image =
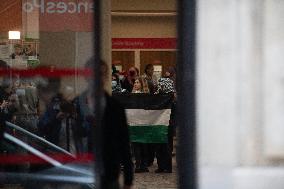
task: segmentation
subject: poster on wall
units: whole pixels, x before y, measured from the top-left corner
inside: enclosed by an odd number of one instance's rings
[[[21,69],[23,68],[34,67],[38,66],[40,62],[38,58],[39,58],[38,49],[38,42],[35,41],[29,42],[24,41],[24,42],[13,45],[13,52],[11,56],[12,60],[12,67]]]
[[[27,62],[24,55],[23,49],[23,45],[20,43],[16,43],[18,44],[13,44],[13,53],[11,55],[11,67],[21,69],[27,68]]]
[[[20,69],[25,69],[31,67],[35,67],[39,65],[40,61],[39,62],[38,45],[38,41],[19,41],[12,43],[13,42],[7,43],[9,42],[1,43],[0,46],[0,59],[4,61],[13,68]]]
[[[0,58],[1,60],[5,60],[10,58],[10,50],[9,45],[5,44],[1,45],[0,46]]]

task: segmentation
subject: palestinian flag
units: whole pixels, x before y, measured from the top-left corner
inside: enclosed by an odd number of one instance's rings
[[[127,120],[129,125],[130,137],[131,142],[148,143],[168,143],[168,127],[171,113],[172,95],[160,95],[138,94],[119,94],[113,96],[125,107],[126,111]]]

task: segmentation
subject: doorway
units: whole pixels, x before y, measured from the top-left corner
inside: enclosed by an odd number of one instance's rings
[[[154,66],[154,73],[155,71],[157,75],[164,76],[166,70],[170,67],[175,67],[176,65],[176,60],[177,56],[176,51],[141,51],[140,54],[140,66],[141,74],[143,74],[146,66],[148,64],[153,64]]]
[[[122,72],[127,71],[130,67],[134,66],[135,56],[135,55],[134,51],[112,51],[112,64],[115,65],[116,69],[120,72]]]

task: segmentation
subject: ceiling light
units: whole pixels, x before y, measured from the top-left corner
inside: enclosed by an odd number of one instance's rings
[[[20,31],[9,31],[9,39],[20,39]]]

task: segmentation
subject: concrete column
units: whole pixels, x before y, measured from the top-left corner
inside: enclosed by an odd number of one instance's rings
[[[283,65],[284,37],[284,2],[277,0],[248,1],[242,0],[242,9],[247,11],[240,13],[241,17],[242,34],[240,39],[242,48],[241,59],[242,68],[241,73],[242,84],[239,90],[243,91],[241,97],[242,106],[241,111],[240,140],[241,166],[234,168],[233,175],[234,189],[271,189],[283,189],[284,183],[284,150],[283,127],[284,121],[283,116],[284,112],[283,83],[284,69]]]
[[[238,125],[237,99],[238,95],[237,84],[238,56],[236,52],[238,52],[238,27],[237,29],[238,16],[236,10],[237,5],[235,0],[219,0],[215,1],[211,0],[199,0],[198,5],[197,51],[197,89],[198,105],[197,103],[198,113],[199,153],[201,165],[228,166],[237,165],[236,142],[236,129]]]
[[[111,4],[110,0],[106,0],[101,2],[102,9],[101,10],[102,27],[101,38],[102,47],[101,54],[102,59],[108,64],[109,70],[109,74],[106,78],[108,79],[105,83],[105,89],[109,92],[111,92],[111,62],[112,64],[111,55],[112,48],[111,45]],[[85,63],[94,55],[93,48],[94,50],[93,44],[94,46],[93,41],[94,33],[92,32],[77,32],[76,35],[76,46],[75,67],[78,68],[84,68]],[[77,77],[76,80],[76,93],[81,93],[86,88],[86,84],[85,79],[81,77]]]
[[[284,56],[284,1],[274,0],[265,0],[264,20],[265,24],[264,29],[263,47],[264,59],[264,120],[264,154],[266,158],[277,160],[282,160],[282,165],[284,165],[284,63],[283,65]]]
[[[198,32],[197,36],[198,48],[197,62],[198,78],[197,84],[198,90],[198,121],[200,177],[200,189],[226,189],[230,188],[239,189],[283,189],[284,183],[284,141],[283,137],[284,111],[283,79],[284,75],[283,57],[284,47],[283,43],[284,35],[284,26],[283,19],[284,2],[277,0],[200,0],[198,6]]]
[[[262,100],[262,83],[263,65],[262,46],[263,30],[262,32],[263,24],[263,0],[242,0],[238,2],[237,13],[239,15],[238,24],[238,39],[237,44],[239,47],[237,62],[239,66],[237,71],[238,73],[238,99],[239,103],[238,108],[238,127],[236,132],[238,143],[238,151],[239,165],[248,166],[259,165],[264,162],[262,154],[262,125],[263,121],[262,116],[262,109],[263,105]]]
[[[22,3],[22,34],[24,38],[40,39],[39,38],[39,8],[34,8],[33,11],[29,12],[26,11],[27,8],[24,6],[27,4],[31,4],[34,2],[31,0],[23,0]]]
[[[138,50],[135,50],[135,59],[134,66],[138,68],[140,71],[141,76],[143,73],[142,69],[141,71],[140,57],[140,52],[142,51]]]
[[[238,56],[239,48],[238,44],[239,32],[238,22],[239,16],[237,10],[238,4],[236,0],[198,0],[197,35],[197,118],[199,162],[199,184],[201,189],[233,189],[232,171],[239,161],[238,154],[238,141],[237,135],[239,123],[239,116],[238,103],[239,99],[238,82],[238,75],[239,67]]]
[[[284,151],[284,142],[281,129],[284,122],[282,106],[283,104],[282,90],[283,92],[281,81],[283,77],[283,66],[281,62],[283,59],[283,32],[283,19],[279,19],[283,16],[283,4],[278,1],[252,0],[251,1],[243,0],[240,4],[240,38],[239,42],[240,48],[240,83],[239,87],[241,92],[240,99],[240,131],[239,129],[240,143],[239,149],[240,155],[240,165],[245,166],[272,166],[276,164],[280,165],[284,163],[283,159]]]

